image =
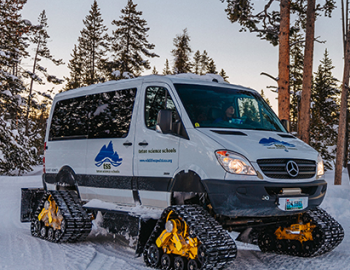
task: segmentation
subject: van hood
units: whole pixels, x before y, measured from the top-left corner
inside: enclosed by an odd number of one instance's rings
[[[276,132],[269,131],[249,130],[221,129],[209,128],[198,128],[198,130],[224,147],[222,149],[230,150],[245,156],[250,162],[255,162],[259,159],[278,158],[285,158],[302,159],[317,160],[318,152],[307,144],[288,133]]]

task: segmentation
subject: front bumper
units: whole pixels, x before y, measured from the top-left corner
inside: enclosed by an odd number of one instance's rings
[[[317,180],[306,183],[293,183],[289,182],[273,183],[265,181],[245,181],[223,180],[203,180],[202,182],[208,194],[213,209],[216,214],[232,217],[256,217],[279,216],[283,216],[305,211],[313,208],[321,204],[324,198],[327,188],[327,184],[325,180]],[[283,211],[278,206],[282,188],[301,188],[301,196],[308,196],[308,207],[300,211]]]

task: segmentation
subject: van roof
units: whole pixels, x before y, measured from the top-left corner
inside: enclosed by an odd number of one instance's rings
[[[170,83],[177,84],[175,83],[190,84],[215,85],[215,86],[230,87],[237,89],[249,91],[256,92],[256,90],[250,88],[232,84],[225,82],[223,78],[217,74],[213,74],[199,75],[191,73],[182,73],[184,74],[168,75],[150,75],[137,77],[132,79],[114,80],[103,83],[95,84],[85,87],[74,89],[60,93],[55,96],[55,99],[65,99],[71,97],[77,97],[102,91],[105,89],[109,90],[113,84],[119,89],[124,87],[128,87],[132,88],[140,85],[144,82],[157,82]]]

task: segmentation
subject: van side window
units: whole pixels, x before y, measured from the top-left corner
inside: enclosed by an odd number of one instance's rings
[[[123,90],[101,93],[92,95],[88,98],[90,105],[88,135],[89,138],[122,138],[126,137],[129,131],[133,109],[136,93],[136,89],[126,89],[128,90]]]
[[[68,99],[57,102],[54,111],[52,118],[49,135],[49,140],[75,139],[88,138],[123,138],[127,136],[129,130],[136,93],[136,89],[127,89],[125,90],[113,91],[85,96],[81,97]]]
[[[78,97],[57,102],[54,111],[52,118],[49,135],[49,140],[65,139],[65,137],[76,138],[86,138],[87,134],[86,122],[87,120],[87,106],[85,97]]]
[[[157,122],[157,117],[159,110],[164,109],[171,109],[173,118],[173,123],[175,123],[177,117],[177,113],[175,105],[167,89],[163,87],[152,87],[154,86],[146,88],[145,109],[145,123],[148,128],[155,130]]]

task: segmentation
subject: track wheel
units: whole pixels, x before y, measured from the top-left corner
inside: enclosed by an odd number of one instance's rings
[[[49,227],[47,231],[47,239],[50,241],[54,241],[54,231],[52,227]]]
[[[198,260],[201,264],[202,265],[206,262],[207,258],[206,251],[204,247],[202,246],[204,245],[200,245],[198,249]]]
[[[56,230],[54,234],[54,241],[57,242],[58,242],[61,237],[62,234],[60,230]]]
[[[61,232],[64,233],[66,229],[66,222],[64,218],[61,222],[60,228],[61,226]]]
[[[284,240],[277,240],[276,243],[276,250],[278,253],[282,253],[286,252],[287,248],[287,242]]]
[[[187,266],[187,260],[186,258],[181,256],[177,256],[174,261],[174,269],[177,270],[185,270]]]
[[[161,258],[161,268],[165,270],[169,270],[173,268],[172,267],[174,260],[172,255],[170,254],[163,254]]]
[[[315,228],[312,233],[313,239],[315,244],[319,244],[321,241],[322,237],[322,233],[320,229],[319,228]]]
[[[41,238],[45,238],[47,234],[47,228],[44,226],[42,226],[40,230],[40,236]]]
[[[302,246],[300,242],[296,240],[292,240],[291,242],[290,240],[290,244],[289,246],[292,254],[295,255],[296,255],[302,251]]]
[[[313,241],[306,241],[305,243],[304,241],[303,247],[304,253],[306,256],[310,256],[312,253],[314,248],[314,244]]]
[[[199,264],[197,261],[197,260],[192,259],[188,261],[187,268],[189,270],[196,270],[200,269]]]
[[[154,267],[158,267],[160,263],[161,256],[161,252],[162,252],[155,244],[151,244],[147,251],[147,259],[151,266]]]
[[[263,233],[259,236],[258,243],[259,247],[262,252],[267,252],[271,251],[275,249],[275,238],[272,232],[268,231],[267,231]]]
[[[32,228],[32,235],[36,237],[39,235],[41,230],[42,224],[39,220],[35,220],[34,222],[33,220],[31,224]]]

